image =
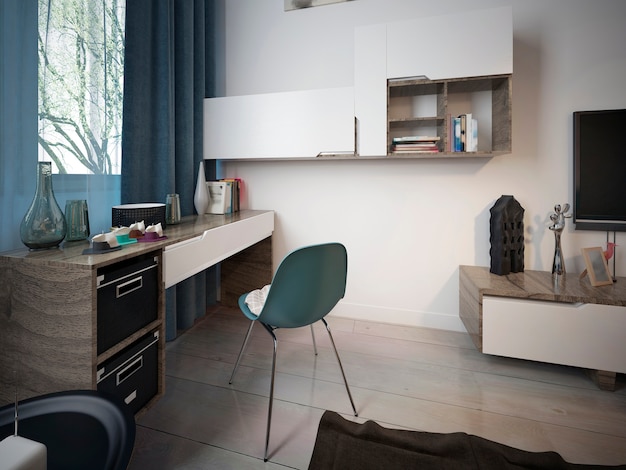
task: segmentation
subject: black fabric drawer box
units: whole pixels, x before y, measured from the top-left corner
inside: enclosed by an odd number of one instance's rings
[[[97,285],[97,354],[102,353],[156,319],[158,312],[158,257],[153,254],[148,254],[130,259],[98,270]]]
[[[98,367],[97,376],[97,390],[111,393],[121,398],[129,406],[133,413],[137,413],[152,398],[158,393],[158,347],[159,331],[154,331],[136,342]]]

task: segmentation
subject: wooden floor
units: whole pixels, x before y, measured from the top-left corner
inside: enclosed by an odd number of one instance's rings
[[[484,355],[476,351],[467,334],[438,330],[403,327],[329,317],[329,321],[360,417],[354,418],[328,338],[321,324],[315,326],[319,356],[313,354],[310,329],[278,330],[278,360],[269,463],[262,462],[271,366],[272,341],[266,331],[257,324],[233,385],[227,383],[249,323],[238,310],[218,307],[190,330],[166,346],[166,391],[164,397],[137,419],[137,440],[129,469],[306,469],[313,449],[318,423],[324,410],[330,409],[359,422],[370,419],[384,426],[441,433],[462,431],[530,451],[557,451],[571,463],[615,465],[626,463],[626,379],[620,374],[616,392],[600,391],[580,369]]]

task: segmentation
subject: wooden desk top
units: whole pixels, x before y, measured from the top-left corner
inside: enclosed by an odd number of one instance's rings
[[[589,303],[622,306],[626,306],[626,277],[618,277],[614,285],[592,287],[587,276],[579,280],[579,274],[575,273],[563,275],[556,283],[550,272],[527,270],[502,276],[490,273],[488,267],[468,266],[459,266],[460,274],[472,283],[482,295],[488,295],[526,299],[574,303]]]
[[[215,228],[270,212],[266,210],[243,210],[232,214],[220,215],[211,214],[188,216],[182,218],[180,224],[168,225],[163,233],[168,238],[164,241],[145,243],[137,243],[123,246],[121,250],[114,251],[109,253],[93,255],[82,255],[83,250],[89,247],[89,241],[63,242],[59,248],[39,251],[32,251],[25,248],[0,253],[0,257],[20,258],[25,261],[39,264],[62,265],[91,270],[127,259],[141,254],[150,252],[200,235],[207,230]]]

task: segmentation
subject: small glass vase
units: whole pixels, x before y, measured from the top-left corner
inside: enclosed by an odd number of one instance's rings
[[[23,243],[30,249],[44,249],[57,247],[63,240],[66,234],[67,228],[65,217],[54,196],[52,184],[52,168],[50,162],[38,162],[36,191],[33,200],[20,225],[20,236]]]

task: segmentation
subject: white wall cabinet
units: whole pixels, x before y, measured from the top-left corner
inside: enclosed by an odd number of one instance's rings
[[[358,125],[357,144],[359,156],[383,156],[389,153],[387,129],[387,116],[391,105],[387,99],[387,80],[425,76],[431,80],[504,75],[512,75],[513,61],[512,11],[510,6],[434,17],[428,17],[378,25],[371,25],[355,28],[355,108]],[[510,119],[508,124],[510,136]]]
[[[354,69],[354,87],[347,87],[213,98],[204,100],[204,159],[309,158],[324,154],[347,154],[368,157],[387,156],[389,152],[387,127],[389,107],[387,89],[388,80],[408,77],[425,76],[432,80],[512,74],[512,12],[510,6],[392,23],[368,25],[355,28]]]
[[[511,74],[513,53],[512,12],[510,6],[492,9],[479,10],[434,17],[428,17],[387,24],[387,78],[400,78],[424,75],[432,80],[492,75]]]
[[[205,99],[204,106],[204,159],[287,158],[315,157],[321,153],[355,153],[354,87],[341,87],[324,89],[225,97]]]
[[[387,154],[386,144],[387,118],[386,34],[387,29],[385,24],[360,27],[355,29],[355,69],[354,74],[355,112],[357,120],[357,150],[359,155],[368,156],[381,156]]]

